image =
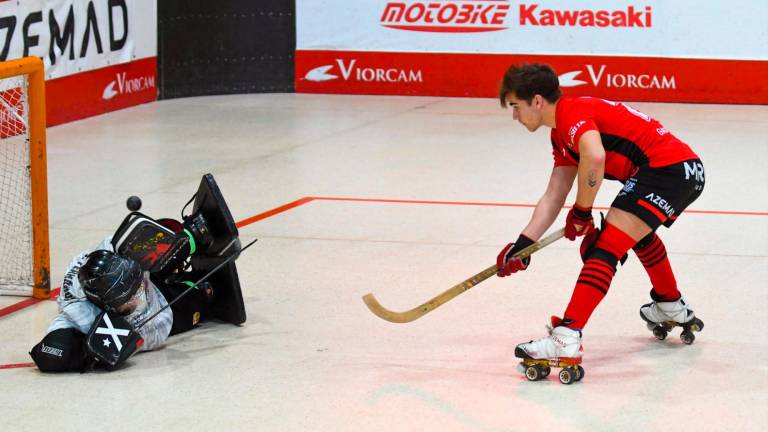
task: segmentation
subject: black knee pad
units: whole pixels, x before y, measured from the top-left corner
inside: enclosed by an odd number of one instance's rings
[[[585,247],[583,242],[581,250],[582,261],[586,263],[587,259],[594,258],[600,259],[615,267],[619,262],[623,265],[628,258],[628,254],[625,253],[621,258],[617,258],[611,253],[605,250],[596,247],[597,239],[597,235],[591,245]]]
[[[603,261],[609,265],[615,270],[620,259],[610,252],[606,250],[600,248],[594,247],[590,252],[587,259],[597,259]]]
[[[580,255],[584,264],[594,251],[598,239],[601,232],[600,229],[597,229],[592,232],[584,236],[581,243],[580,248]]]
[[[583,262],[590,258],[596,249],[596,245],[599,239],[599,238],[606,226],[606,220],[602,213],[600,213],[600,228],[595,230],[589,234],[585,235],[580,246],[580,254]],[[623,265],[628,258],[628,254],[625,253],[618,261]],[[602,251],[605,253],[611,254],[606,251]],[[617,266],[614,262],[613,267]]]
[[[42,341],[35,345],[29,353],[35,363],[41,372],[55,372],[80,371],[84,370],[87,363],[87,352],[85,346],[86,338],[84,334],[73,328],[55,330],[47,334]]]
[[[647,235],[640,240],[635,244],[632,249],[635,251],[640,251],[648,247],[653,241],[656,235],[654,230]]]

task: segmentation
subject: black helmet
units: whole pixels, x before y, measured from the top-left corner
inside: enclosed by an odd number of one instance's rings
[[[88,255],[86,262],[79,268],[78,279],[84,292],[90,301],[108,310],[113,311],[126,302],[136,293],[143,280],[143,273],[139,263],[129,258],[123,257],[107,250],[96,250]]]

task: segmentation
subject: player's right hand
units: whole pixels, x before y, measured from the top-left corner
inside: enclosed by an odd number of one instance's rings
[[[592,214],[592,207],[584,208],[575,203],[567,214],[565,230],[564,236],[571,241],[575,240],[576,237],[583,236],[590,234],[595,230]]]
[[[530,263],[530,256],[522,259],[513,256],[518,252],[533,244],[535,242],[522,234],[521,233],[516,242],[510,243],[503,248],[497,257],[497,276],[502,277],[508,276],[519,271],[522,271],[526,269]]]

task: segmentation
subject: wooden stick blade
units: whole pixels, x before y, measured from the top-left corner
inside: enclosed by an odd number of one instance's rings
[[[401,313],[391,311],[383,307],[376,299],[373,295],[369,293],[363,296],[363,301],[371,312],[380,318],[393,323],[405,323],[413,321],[422,315],[410,313],[411,311]]]
[[[419,318],[471,288],[496,274],[498,269],[495,264],[488,268],[458,284],[452,287],[435,297],[413,309],[402,312],[397,312],[391,311],[383,307],[371,293],[364,295],[363,300],[370,311],[380,318],[393,323],[405,323],[413,321]],[[513,256],[524,258],[556,241],[564,236],[564,229],[559,229],[537,242],[518,252]]]
[[[398,312],[391,311],[383,307],[370,293],[363,296],[363,300],[367,306],[374,314],[383,319],[395,323],[405,323],[413,321],[421,317],[481,282],[496,274],[498,268],[494,265],[468,279],[454,286],[426,302],[408,311]]]

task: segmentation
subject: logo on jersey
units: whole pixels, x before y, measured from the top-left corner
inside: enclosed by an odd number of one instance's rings
[[[704,168],[702,162],[692,162],[689,164],[688,162],[684,162],[685,175],[685,179],[689,180],[692,175],[697,182],[703,183],[705,180]]]
[[[79,270],[83,262],[79,262],[71,268],[66,274],[63,281],[62,285],[61,292],[65,301],[73,300],[76,298],[72,291],[73,281],[77,279]]]
[[[574,139],[576,134],[581,127],[586,124],[586,121],[581,120],[571,127],[568,132],[569,140],[567,143],[568,146],[572,148],[574,144]]]
[[[634,178],[629,178],[625,183],[623,189],[619,192],[618,196],[623,196],[633,192],[636,185],[637,180]]]
[[[645,199],[652,203],[661,210],[669,217],[675,214],[675,209],[665,200],[657,194],[650,193],[645,196]]]

